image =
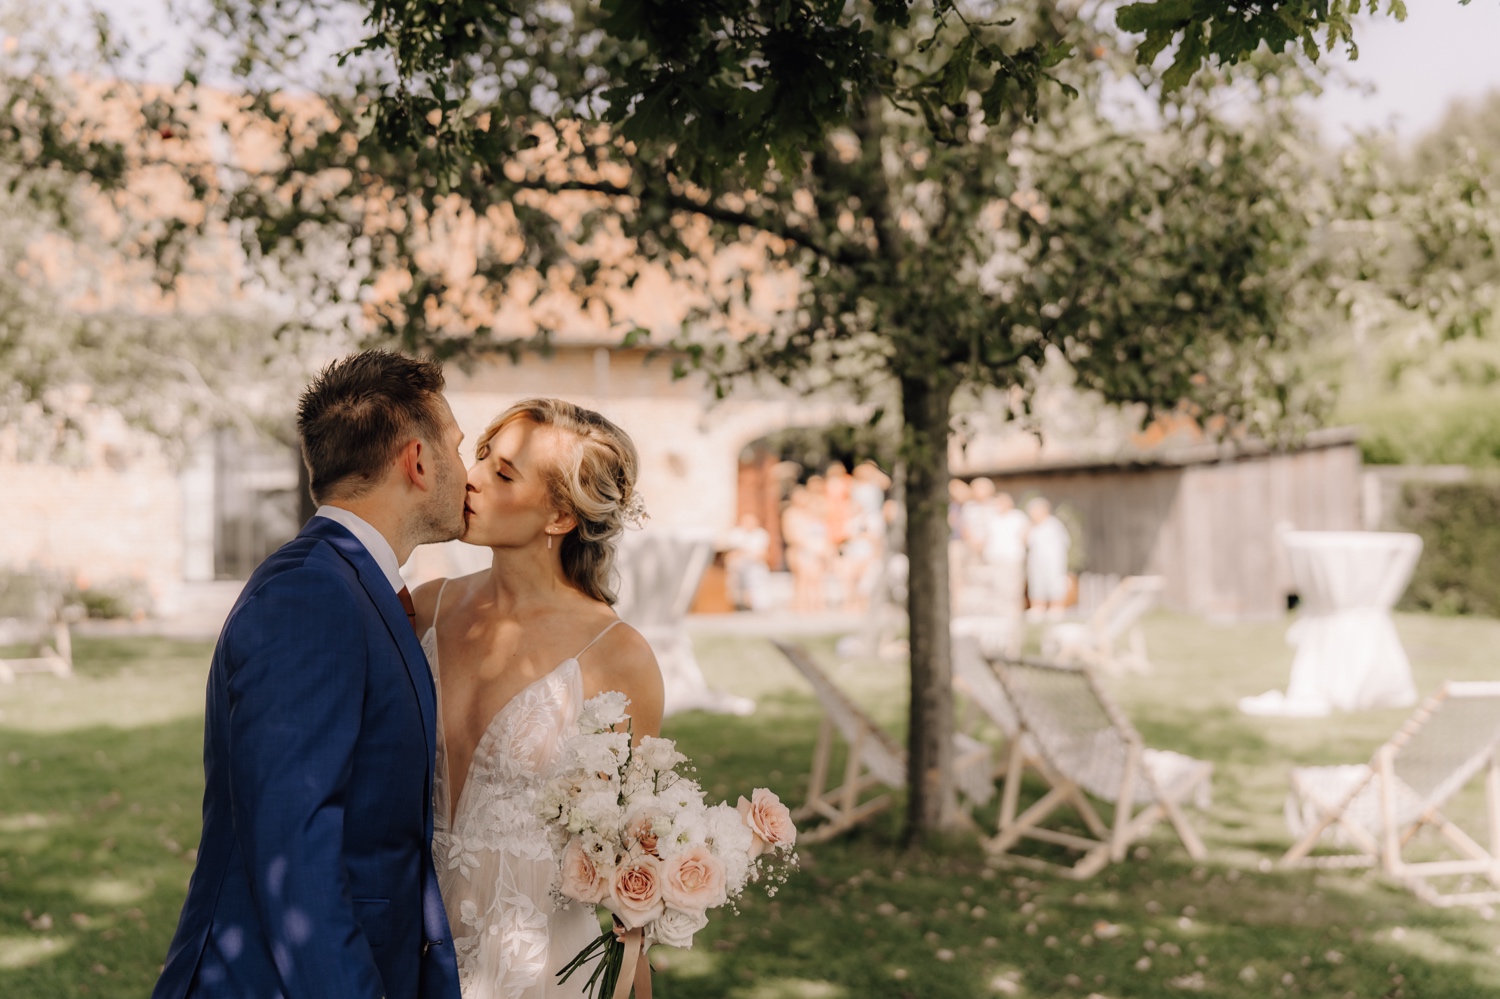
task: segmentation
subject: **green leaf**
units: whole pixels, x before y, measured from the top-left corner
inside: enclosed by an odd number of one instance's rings
[[[957,46],[943,69],[939,91],[943,104],[954,104],[962,100],[968,88],[975,48],[975,40],[972,34],[966,34]]]

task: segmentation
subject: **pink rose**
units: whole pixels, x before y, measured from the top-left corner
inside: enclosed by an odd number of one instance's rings
[[[610,908],[628,930],[647,925],[664,913],[665,905],[662,895],[662,881],[661,862],[650,854],[626,860],[616,868],[610,883]]]
[[[656,854],[658,845],[658,837],[654,830],[654,822],[658,814],[653,812],[637,817],[629,822],[626,829],[627,837],[635,840],[640,849],[643,853]]]
[[[711,908],[725,904],[727,900],[726,887],[726,873],[723,863],[706,848],[699,846],[686,850],[667,861],[664,868],[662,894],[666,904],[687,914],[700,914]]]
[[[581,839],[576,837],[569,841],[562,858],[560,890],[566,897],[590,904],[596,904],[608,897],[610,889],[608,881],[599,870],[598,866],[585,848]]]
[[[750,855],[755,858],[768,847],[789,846],[795,843],[796,831],[788,809],[775,794],[764,788],[754,789],[750,802],[741,795],[737,808],[746,825],[754,835]]]

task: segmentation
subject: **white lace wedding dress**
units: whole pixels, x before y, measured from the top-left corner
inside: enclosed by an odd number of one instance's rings
[[[535,814],[535,799],[559,755],[564,740],[575,734],[583,698],[579,657],[619,621],[615,621],[581,651],[523,689],[492,717],[478,744],[455,811],[452,806],[441,710],[437,720],[433,851],[458,962],[463,999],[578,999],[590,970],[584,970],[559,985],[556,973],[601,932],[593,911],[578,903],[560,909],[552,894],[558,867],[543,826]],[[436,624],[443,597],[440,589],[433,625],[421,639],[442,701]]]

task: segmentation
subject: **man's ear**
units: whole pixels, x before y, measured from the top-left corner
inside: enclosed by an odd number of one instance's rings
[[[422,442],[419,438],[413,438],[402,447],[398,455],[398,466],[409,484],[423,490],[428,489],[429,459]]]

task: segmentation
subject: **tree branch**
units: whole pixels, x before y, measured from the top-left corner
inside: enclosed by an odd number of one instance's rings
[[[773,217],[733,210],[717,204],[701,202],[681,193],[672,192],[660,197],[670,207],[696,214],[724,224],[750,227],[788,241],[818,255],[831,262],[851,266],[866,262],[868,258],[847,248],[834,250],[825,246],[810,234]],[[527,178],[520,181],[508,181],[518,188],[555,194],[567,191],[584,191],[616,197],[627,197],[638,201],[645,200],[643,195],[628,188],[604,182],[575,180],[550,182]]]

